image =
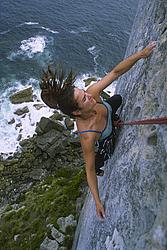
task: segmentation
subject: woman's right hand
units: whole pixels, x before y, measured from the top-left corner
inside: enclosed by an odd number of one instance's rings
[[[100,219],[104,219],[105,217],[105,213],[103,205],[101,202],[97,202],[96,205],[96,211],[97,215]]]
[[[153,41],[149,43],[144,49],[140,51],[141,55],[141,58],[148,58],[146,57],[150,56],[151,52],[152,53],[156,46],[156,41]]]

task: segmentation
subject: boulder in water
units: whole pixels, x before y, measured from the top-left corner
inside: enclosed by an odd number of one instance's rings
[[[33,93],[32,86],[31,86],[27,88],[17,92],[10,96],[9,98],[12,104],[18,104],[26,102],[32,102],[33,100]]]
[[[23,115],[24,114],[29,112],[29,110],[27,106],[25,106],[25,107],[17,109],[14,113],[15,114],[19,116]]]

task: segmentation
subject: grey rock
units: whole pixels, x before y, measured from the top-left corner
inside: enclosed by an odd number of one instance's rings
[[[40,246],[40,250],[58,250],[59,246],[58,242],[56,240],[52,240],[47,237],[46,237]]]
[[[19,134],[17,138],[17,141],[20,141],[22,137],[22,134]]]
[[[55,155],[59,155],[61,153],[62,155],[64,151],[65,153],[64,148],[65,144],[60,140],[58,140],[54,142],[55,143],[51,145],[46,151],[51,158],[54,158]]]
[[[57,220],[57,224],[59,225],[61,231],[65,233],[67,227],[70,226],[74,226],[74,228],[77,224],[77,221],[75,220],[73,215],[69,215],[68,217],[61,217]]]
[[[33,106],[38,110],[39,110],[44,107],[45,107],[45,105],[40,103],[38,104],[34,104]]]
[[[62,121],[64,116],[65,115],[63,115],[57,111],[54,111],[54,114],[49,118],[54,121],[60,120],[61,121]]]
[[[32,102],[33,100],[33,93],[32,86],[31,86],[27,88],[17,92],[9,97],[10,100],[13,104],[17,104],[25,102]]]
[[[20,122],[16,124],[15,128],[18,128],[22,126],[22,123]]]
[[[32,170],[30,174],[29,172],[29,177],[34,180],[41,180],[41,177],[45,175],[45,171],[42,169],[34,169],[33,172]]]
[[[44,151],[48,151],[46,150],[52,146],[52,145],[58,141],[59,141],[60,135],[56,130],[52,129],[46,133],[42,135],[40,135],[36,138],[36,142],[37,146],[38,147]]]
[[[54,239],[59,243],[63,243],[63,242],[65,238],[65,236],[60,232],[52,225],[50,226],[51,230],[51,234]]]
[[[64,127],[60,122],[56,121],[52,121],[52,120],[48,118],[42,117],[38,124],[37,123],[37,127],[36,130],[37,134],[44,133],[46,133],[51,130],[54,129],[60,132],[61,132],[65,129]]]
[[[79,214],[81,210],[83,204],[83,200],[82,197],[78,197],[76,201],[76,212]]]
[[[15,119],[13,118],[7,122],[9,123],[7,124],[11,124],[15,123]]]
[[[35,130],[35,131],[37,134],[38,135],[42,135],[44,133],[42,129],[38,126],[38,123]]]
[[[19,142],[20,146],[22,146],[22,147],[27,145],[29,143],[27,139],[25,139]]]
[[[25,106],[25,107],[17,109],[14,113],[15,114],[19,116],[23,115],[24,114],[29,112],[29,110],[27,106]]]

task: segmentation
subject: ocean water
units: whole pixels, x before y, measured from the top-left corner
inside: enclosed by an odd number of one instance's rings
[[[6,156],[19,149],[18,136],[21,134],[22,139],[32,135],[34,132],[36,122],[43,116],[47,116],[51,115],[53,111],[46,107],[38,111],[34,108],[33,103],[29,104],[12,105],[8,99],[11,94],[31,84],[37,97],[36,101],[38,104],[40,100],[39,85],[39,81],[42,73],[42,69],[46,69],[48,64],[53,64],[62,63],[67,70],[72,68],[78,73],[77,84],[83,86],[83,78],[91,76],[101,77],[122,59],[124,55],[137,7],[138,1],[128,0],[89,0],[85,1],[79,0],[44,0],[19,0],[15,1],[11,0],[1,0],[0,5],[0,146],[0,151],[1,155]],[[27,105],[30,111],[24,118],[14,115],[14,110]],[[14,117],[15,123],[10,125],[7,123]]]

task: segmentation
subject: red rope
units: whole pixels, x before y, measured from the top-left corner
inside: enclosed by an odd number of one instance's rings
[[[167,117],[159,117],[161,118],[156,118],[148,119],[133,121],[121,121],[123,120],[114,121],[114,126],[119,127],[125,125],[140,125],[155,124],[166,124],[167,126]]]

